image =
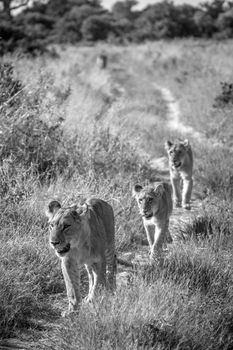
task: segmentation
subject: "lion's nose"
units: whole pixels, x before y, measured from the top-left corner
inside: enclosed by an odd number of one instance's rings
[[[55,246],[60,244],[60,241],[51,241],[51,243],[50,241],[51,245]]]

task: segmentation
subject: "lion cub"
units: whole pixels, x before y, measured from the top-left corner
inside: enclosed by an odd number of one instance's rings
[[[163,244],[172,242],[172,238],[169,231],[169,219],[172,212],[172,206],[171,187],[168,183],[162,182],[157,182],[152,185],[150,185],[143,187],[138,184],[134,186],[133,190],[133,194],[137,200],[139,211],[142,216],[143,222],[147,237],[149,245],[150,251],[150,262],[154,262],[154,259],[159,258],[161,253]]]
[[[192,174],[193,172],[193,156],[191,146],[188,139],[175,141],[174,143],[170,141],[166,141],[165,148],[168,154],[169,164],[170,178],[173,190],[173,197],[174,203],[176,207],[180,207],[182,205],[183,208],[189,210],[191,209],[190,203],[193,184]]]
[[[69,304],[68,312],[63,312],[63,316],[77,309],[80,303],[80,267],[84,265],[87,271],[89,279],[89,292],[86,301],[90,301],[93,299],[97,284],[105,285],[112,290],[116,288],[116,265],[115,242],[114,213],[111,205],[100,199],[93,198],[86,201],[86,203],[82,206],[61,207],[60,203],[56,201],[50,202],[46,213],[49,219],[50,231],[49,239],[50,243],[57,255],[61,260],[61,265],[66,287]]]

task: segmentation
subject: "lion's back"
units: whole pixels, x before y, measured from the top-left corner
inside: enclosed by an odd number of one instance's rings
[[[161,217],[168,216],[170,216],[172,212],[173,208],[172,195],[172,188],[170,184],[166,182],[162,182],[164,190],[164,192],[161,198],[159,199],[161,200],[160,205],[160,209],[158,213]]]
[[[94,224],[96,225],[95,230],[98,228],[98,231],[105,231],[103,232],[102,232],[105,236],[106,241],[110,244],[115,241],[115,233],[114,214],[113,209],[111,205],[103,200],[95,198],[91,198],[86,201],[86,202],[90,209],[93,215],[92,216],[92,221],[94,220],[98,221]],[[101,234],[101,232],[98,232],[98,234]]]

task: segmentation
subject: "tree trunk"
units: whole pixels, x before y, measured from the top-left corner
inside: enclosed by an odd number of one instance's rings
[[[11,0],[2,0],[3,6],[3,12],[8,20],[11,20],[12,19],[11,12],[10,3],[11,5]]]

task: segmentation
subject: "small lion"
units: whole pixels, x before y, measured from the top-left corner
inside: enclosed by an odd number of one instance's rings
[[[96,63],[99,69],[105,69],[107,66],[108,58],[106,54],[102,53],[98,55],[96,59]]]
[[[190,202],[193,184],[193,180],[192,176],[193,170],[193,157],[191,145],[187,139],[183,140],[178,140],[173,143],[170,141],[166,141],[165,148],[168,154],[169,164],[170,178],[173,190],[173,197],[174,203],[176,207],[181,207],[181,204],[184,209],[190,210],[191,208]]]
[[[172,238],[169,231],[169,219],[172,212],[173,205],[172,204],[171,187],[168,183],[164,182],[156,182],[152,185],[150,185],[143,187],[138,184],[134,186],[133,190],[133,194],[136,198],[138,205],[140,214],[142,215],[143,222],[147,237],[149,245],[150,251],[150,262],[152,263],[155,258],[160,258],[160,253],[161,253],[163,244],[170,243],[172,242]]]
[[[66,287],[69,304],[68,312],[61,314],[64,316],[77,309],[80,303],[80,267],[84,264],[87,271],[89,279],[89,292],[85,300],[87,302],[92,300],[98,283],[114,291],[116,284],[116,265],[115,242],[114,214],[111,205],[100,199],[93,198],[86,201],[84,205],[77,207],[73,206],[62,208],[60,203],[56,201],[50,202],[46,213],[49,219],[50,231],[49,240],[51,245],[55,251],[57,256],[61,259],[61,265]]]

